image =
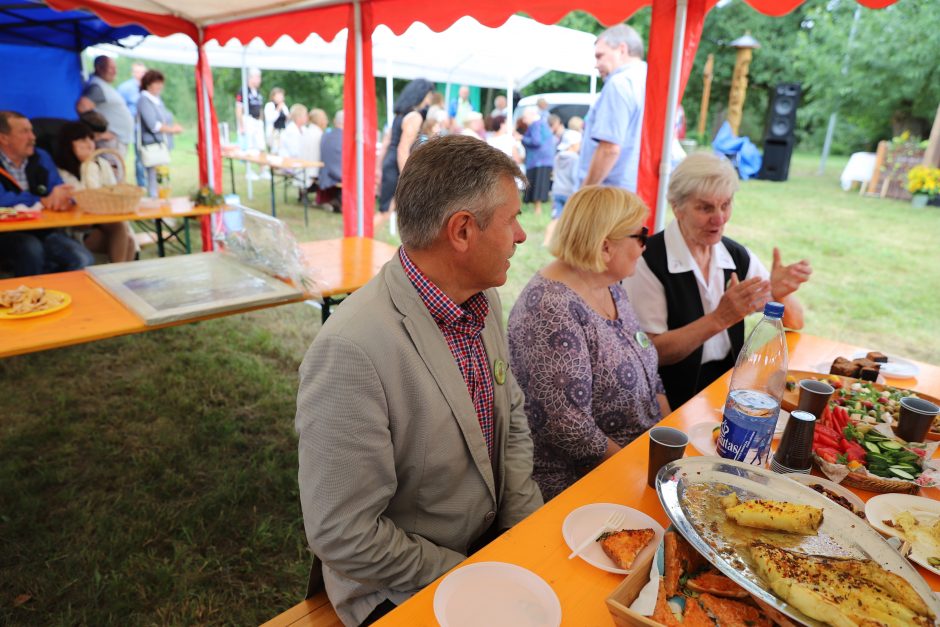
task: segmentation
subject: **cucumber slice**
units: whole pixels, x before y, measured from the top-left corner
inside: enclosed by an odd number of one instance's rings
[[[914,476],[907,472],[906,471],[894,468],[889,468],[889,472],[900,478],[909,480],[913,480]]]
[[[868,453],[866,456],[868,462],[877,464],[882,465],[886,467],[892,465],[893,462],[887,457],[881,454],[875,453]]]
[[[864,445],[871,453],[878,454],[882,453],[881,449],[875,443],[865,441]]]
[[[881,448],[885,449],[894,450],[899,450],[904,449],[902,445],[894,441],[886,440],[880,443]]]

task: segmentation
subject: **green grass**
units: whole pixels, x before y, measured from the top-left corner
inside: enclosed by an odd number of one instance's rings
[[[246,624],[262,622],[298,602],[304,593],[308,561],[296,485],[296,441],[293,428],[297,365],[319,328],[319,311],[299,304],[0,361],[0,624]],[[826,177],[815,177],[816,156],[796,155],[788,183],[746,182],[738,194],[729,234],[748,244],[769,264],[773,245],[780,245],[786,261],[806,257],[814,263],[814,279],[799,292],[806,308],[807,332],[940,364],[940,347],[933,337],[938,324],[940,210],[913,210],[907,203],[866,199],[839,190],[837,176],[845,160],[831,160]],[[522,220],[530,239],[516,251],[509,282],[501,291],[507,311],[531,275],[550,258],[540,244],[548,218],[525,213]],[[310,228],[303,228],[303,210],[294,202],[284,205],[279,191],[279,213],[301,241],[341,235],[341,217],[312,209]],[[195,161],[191,136],[184,135],[174,155],[173,186],[178,194],[195,190]],[[252,206],[267,212],[268,182],[258,181]],[[394,243],[385,229],[378,238]]]

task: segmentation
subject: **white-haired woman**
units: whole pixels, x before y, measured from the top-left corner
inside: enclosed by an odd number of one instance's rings
[[[644,222],[649,210],[639,197],[621,188],[588,186],[570,196],[549,250],[557,259],[536,273],[519,296],[509,316],[508,334],[511,368],[525,395],[525,407],[534,446],[533,477],[547,501],[658,422],[669,411],[657,371],[657,352],[642,331],[619,281],[633,273],[648,237]]]
[[[694,153],[679,164],[672,174],[667,198],[676,218],[663,231],[651,237],[636,272],[624,285],[644,330],[651,338],[659,353],[660,372],[671,407],[678,407],[733,366],[744,341],[744,317],[760,310],[771,299],[785,304],[783,323],[788,328],[798,329],[803,327],[803,309],[794,292],[811,276],[812,268],[806,259],[786,266],[782,264],[779,250],[775,248],[770,272],[750,250],[724,235],[724,229],[731,216],[734,195],[738,188],[738,176],[726,158],[709,153]]]

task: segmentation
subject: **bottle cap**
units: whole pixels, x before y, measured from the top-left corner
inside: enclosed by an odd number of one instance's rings
[[[781,319],[784,311],[784,305],[781,303],[771,301],[766,304],[764,308],[764,315],[771,318],[776,319]]]

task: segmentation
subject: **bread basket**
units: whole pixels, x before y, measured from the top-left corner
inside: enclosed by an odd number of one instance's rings
[[[73,192],[73,197],[79,209],[87,213],[107,215],[114,215],[134,213],[137,209],[144,192],[143,188],[122,182],[117,184],[93,189],[84,189]],[[81,179],[86,181],[88,168],[92,165],[96,165],[98,157],[103,154],[110,154],[117,158],[121,167],[121,181],[126,177],[126,169],[123,157],[114,149],[99,149],[94,151],[91,157],[81,164]]]
[[[880,477],[867,472],[849,472],[845,475],[845,467],[827,462],[814,452],[813,457],[817,465],[826,477],[841,485],[878,493],[896,493],[917,494],[921,487],[913,481]]]

